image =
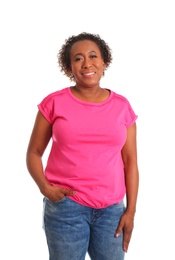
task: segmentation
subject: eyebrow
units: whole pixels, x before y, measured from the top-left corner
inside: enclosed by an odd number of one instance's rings
[[[78,55],[84,55],[81,53],[76,53],[74,56],[74,57]],[[88,52],[90,53],[88,54],[95,53],[96,55],[96,51],[92,51],[94,50]]]

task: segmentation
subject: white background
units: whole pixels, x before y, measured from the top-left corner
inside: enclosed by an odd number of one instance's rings
[[[109,88],[127,97],[138,116],[137,124],[138,132],[138,155],[140,175],[140,184],[137,211],[135,219],[135,226],[129,250],[126,256],[127,260],[175,259],[174,242],[175,223],[174,202],[175,194],[174,189],[175,126],[174,122],[175,116],[174,90],[175,86],[175,14],[174,1],[150,0],[145,1],[127,0],[115,1],[91,0],[87,1],[33,0],[28,1],[22,0],[11,1],[5,0],[0,2],[0,108],[1,114],[0,141],[0,164],[1,168],[0,197],[1,201],[0,220],[0,234],[1,242],[0,259],[37,260],[48,260],[48,252],[44,232],[42,228],[42,197],[36,185],[27,171],[25,161],[26,149],[37,111],[37,104],[48,94],[56,90],[69,86],[69,80],[59,72],[57,61],[57,52],[67,37],[84,31],[98,34],[107,41],[113,52],[113,62],[100,86]]]

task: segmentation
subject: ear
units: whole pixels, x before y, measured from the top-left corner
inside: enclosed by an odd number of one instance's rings
[[[72,72],[72,70],[73,69],[69,68],[68,72],[71,76]]]
[[[105,75],[106,65],[103,61],[103,77]]]
[[[72,73],[72,69],[70,65],[69,68],[69,72]]]

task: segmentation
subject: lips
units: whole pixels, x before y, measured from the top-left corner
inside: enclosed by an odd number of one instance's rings
[[[83,73],[83,76],[90,77],[94,75],[96,73],[94,72],[90,72],[88,73]]]

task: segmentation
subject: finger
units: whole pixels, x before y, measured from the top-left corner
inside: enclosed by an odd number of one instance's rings
[[[129,243],[131,241],[127,240],[124,240],[123,243],[123,249],[126,253],[128,251]]]
[[[76,194],[76,191],[70,190],[64,190],[63,193],[66,197],[66,194],[68,196],[72,196]]]
[[[130,230],[126,231],[125,229],[123,239],[123,249],[126,253],[128,250],[128,249],[131,237],[132,231],[128,231]]]
[[[120,235],[123,229],[123,226],[121,222],[120,222],[117,228],[115,235],[117,237]]]

